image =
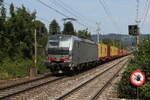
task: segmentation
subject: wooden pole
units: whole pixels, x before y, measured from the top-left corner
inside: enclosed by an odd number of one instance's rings
[[[139,87],[137,85],[137,100],[139,100]]]
[[[37,39],[36,34],[37,32],[35,28],[34,35],[34,59],[33,64],[29,71],[29,74],[30,78],[35,77],[37,74],[37,66],[36,68],[37,62]]]
[[[36,34],[37,32],[35,28],[35,36],[33,37],[35,37],[34,41],[35,39],[35,43],[34,50],[35,48],[34,52],[35,50],[34,54],[35,52],[34,56],[35,54],[34,63],[34,67],[36,67],[37,59],[37,39]]]

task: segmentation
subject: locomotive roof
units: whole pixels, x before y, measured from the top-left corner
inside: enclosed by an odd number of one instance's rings
[[[76,40],[85,42],[93,44],[94,44],[96,43],[92,41],[87,39],[80,38],[76,36],[72,35],[66,35],[58,34],[56,35],[51,35],[50,34],[49,39],[58,39],[60,36],[65,37],[69,37],[74,39],[72,40]]]

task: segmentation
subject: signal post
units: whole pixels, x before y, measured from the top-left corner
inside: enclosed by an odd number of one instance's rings
[[[138,47],[140,38],[139,34],[140,36],[140,29],[138,25],[130,25],[128,26],[129,34],[129,35],[134,36],[135,36],[136,40],[136,50],[138,50]]]

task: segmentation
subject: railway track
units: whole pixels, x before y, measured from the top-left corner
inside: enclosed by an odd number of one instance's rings
[[[67,92],[65,92],[62,94],[63,96],[59,95],[60,96],[56,96],[56,98],[52,94],[55,94],[56,91],[56,94],[61,91],[62,93],[61,89],[65,90],[69,89],[64,87],[68,85],[71,83],[73,85],[71,81],[77,81],[76,79],[80,78],[83,79],[83,77],[81,78],[81,76],[87,77],[93,75],[91,78],[94,76],[94,72],[98,72],[97,67],[96,69],[91,70],[90,72],[90,70],[86,72],[81,73],[81,75],[79,74],[72,77],[65,78],[65,77],[51,77],[51,75],[44,77],[43,77],[36,79],[24,82],[9,86],[8,87],[0,88],[0,100],[2,99],[6,100],[10,98],[17,100],[15,98],[19,99],[18,98],[18,96],[22,95],[26,92],[30,94],[35,93],[33,92],[30,93],[29,91],[36,91],[35,88],[38,90],[42,89],[42,90],[46,91],[50,91],[47,93],[51,93],[51,95],[53,96],[48,95],[49,98],[51,98],[51,97],[57,99],[58,98],[59,100],[64,98],[68,96],[66,95],[68,94],[64,95],[63,94]],[[101,71],[100,69],[101,74],[105,73],[106,72],[114,67],[118,64],[122,62],[126,58],[122,58],[116,62],[115,61],[109,62],[109,68],[107,64],[101,65],[101,67],[98,67],[102,69]],[[88,82],[84,83],[83,84],[84,87],[84,84],[88,84],[91,81],[95,79],[85,79],[89,81]],[[102,66],[104,66],[104,65],[108,67],[104,69]],[[95,78],[101,76],[96,74]],[[49,89],[49,87],[53,87],[53,89]],[[85,75],[88,73],[90,75]],[[27,94],[25,98],[28,97]],[[57,88],[59,89],[57,92]],[[19,98],[23,98],[21,97],[23,96],[19,97]],[[92,72],[93,73],[92,75],[91,72]],[[58,85],[55,85],[56,83]],[[74,91],[73,89],[72,92]],[[64,80],[62,79],[64,78]],[[55,84],[53,84],[54,82]],[[80,88],[79,86],[78,88]],[[36,95],[38,95],[37,93]],[[61,85],[63,86],[60,86]]]
[[[36,79],[30,80],[23,82],[19,83],[4,87],[0,88],[0,100],[10,98],[8,97],[14,96],[23,92],[31,90],[35,88],[41,87],[41,86],[55,82],[64,78],[65,77],[52,77],[51,75],[47,75]]]
[[[119,72],[124,68],[122,67],[120,68],[119,69],[110,79],[109,79],[103,87],[99,89],[97,93],[93,96],[91,100],[98,100],[100,95],[104,92],[104,91],[111,83],[117,76]],[[127,64],[127,61],[124,65],[123,63],[123,66]]]
[[[85,86],[89,84],[93,81],[95,80],[102,75],[108,71],[112,69],[119,64],[122,64],[120,63],[124,62],[125,59],[122,60],[112,66],[109,67],[104,69],[104,70],[94,77],[88,80],[80,85],[73,89],[61,96],[56,99],[59,100],[66,100],[64,99],[68,100],[72,99],[70,100],[75,100],[78,98],[70,98],[71,96],[75,94],[76,96],[76,94],[80,94],[84,93],[79,90],[85,87]],[[96,94],[90,99],[92,100],[96,100],[99,96],[105,89],[116,76],[121,70],[122,68],[123,67],[119,68],[119,70],[115,73],[111,79],[110,78],[108,82],[107,80],[107,82],[104,86],[100,88]],[[80,97],[81,100],[84,99]],[[85,94],[88,95],[88,93]],[[123,64],[124,65],[127,63]],[[78,95],[77,97],[79,97]]]

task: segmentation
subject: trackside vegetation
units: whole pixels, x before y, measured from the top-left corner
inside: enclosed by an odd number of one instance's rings
[[[141,69],[145,74],[146,75],[146,79],[145,83],[141,86],[139,88],[139,98],[143,100],[150,100],[150,79],[149,81],[150,77],[150,38],[148,38],[150,37],[146,38],[140,42],[139,46],[139,50],[134,53],[134,58],[131,59],[128,65],[128,66],[123,74],[122,79],[119,81],[117,91],[118,89],[118,96],[121,98],[135,99],[137,96],[137,87],[131,84],[130,80],[129,78],[132,72],[137,69]]]
[[[15,78],[20,78],[28,76],[29,70],[30,67],[33,66],[34,46],[34,31],[35,29],[40,30],[42,30],[42,34],[37,32],[37,44],[38,50],[39,52],[39,47],[44,49],[46,47],[48,35],[48,32],[45,26],[41,21],[37,20],[36,19],[36,12],[30,12],[23,6],[19,8],[14,7],[14,5],[12,4],[10,5],[9,12],[9,16],[6,16],[6,10],[3,3],[3,0],[0,0],[0,80],[3,80]],[[49,70],[44,67],[43,61],[45,58],[45,57],[44,53],[40,52],[39,53],[37,59],[37,65],[38,73],[41,74],[48,72]]]
[[[61,34],[77,35],[77,36],[90,39],[91,37],[91,33],[86,30],[79,30],[77,33],[74,28],[73,24],[69,21],[64,24],[64,28],[61,32],[60,26],[55,19],[49,24],[49,29],[48,31],[44,23],[39,20],[36,19],[36,11],[32,12],[28,11],[26,7],[22,5],[22,7],[15,7],[12,3],[10,6],[8,11],[4,6],[4,0],[0,0],[0,80],[3,80],[15,78],[20,78],[28,76],[29,72],[29,69],[34,66],[33,62],[34,58],[34,36],[35,28],[37,31],[37,53],[38,51],[37,64],[38,74],[42,74],[51,71],[45,67],[44,64],[44,60],[46,60],[46,54],[45,50],[47,43],[48,39],[48,35]],[[6,15],[7,12],[9,16]]]
[[[3,63],[0,63],[0,80],[3,80],[15,78],[20,78],[28,76],[29,70],[29,69],[31,66],[33,62],[32,60],[28,59],[24,59],[20,58],[13,60],[9,58],[5,58],[3,61]],[[44,66],[43,59],[45,59],[45,56],[38,56],[37,60],[38,62],[37,64],[38,74],[42,74],[50,72],[49,71],[49,69],[46,69]]]

